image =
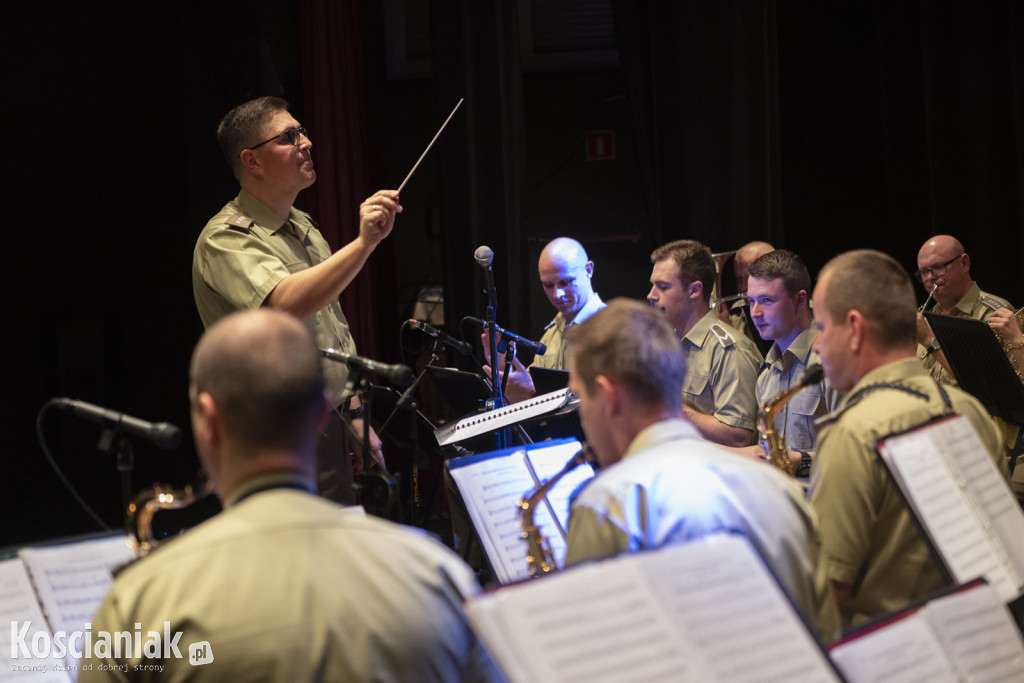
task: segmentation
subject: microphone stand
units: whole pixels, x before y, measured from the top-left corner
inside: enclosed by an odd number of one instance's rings
[[[412,452],[412,478],[411,489],[412,499],[410,507],[410,525],[416,526],[420,500],[419,491],[419,471],[420,451],[418,441],[418,423],[416,413],[418,406],[416,402],[412,397],[426,373],[428,367],[439,360],[440,349],[445,342],[438,336],[434,340],[431,350],[431,358],[411,385],[405,390],[396,403],[394,408],[378,431],[378,437],[383,437],[386,429],[399,412],[405,411],[410,415],[409,426],[409,436]]]
[[[120,483],[122,502],[121,511],[127,511],[132,500],[131,481],[134,464],[134,451],[131,443],[124,435],[120,426],[112,427],[105,427],[102,432],[96,449],[115,457],[117,470],[120,474]]]
[[[495,410],[501,408],[505,403],[503,390],[504,388],[497,362],[499,352],[497,339],[498,327],[496,323],[496,292],[493,281],[493,274],[491,264],[487,263],[485,270],[488,300],[487,313],[485,318],[488,329],[489,350],[492,361],[491,374],[491,383],[493,396],[489,410]],[[498,451],[506,446],[506,438],[505,429],[495,431],[495,446]]]
[[[361,444],[363,455],[363,465],[362,482],[353,485],[357,498],[367,512],[376,516],[398,522],[400,517],[398,489],[398,482],[384,467],[381,472],[373,472],[372,468],[374,461],[371,456],[370,439],[369,435],[372,415],[372,386],[364,375],[364,367],[349,363],[349,375],[346,385],[346,391],[358,395],[364,411]]]

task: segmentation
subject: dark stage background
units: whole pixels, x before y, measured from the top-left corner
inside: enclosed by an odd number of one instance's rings
[[[336,246],[351,238],[357,202],[380,187],[396,187],[460,96],[467,102],[404,192],[399,224],[344,299],[362,353],[387,362],[415,362],[421,339],[399,332],[424,286],[439,285],[445,293],[445,328],[458,334],[460,317],[484,314],[481,277],[471,255],[481,243],[494,248],[500,324],[535,339],[552,313],[535,280],[539,247],[558,234],[580,238],[597,264],[594,283],[604,298],[646,295],[650,250],[667,240],[691,236],[722,252],[759,238],[800,252],[815,273],[832,254],[868,246],[890,252],[912,271],[919,246],[932,234],[950,232],[965,241],[980,286],[1022,304],[1020,276],[1024,239],[1024,11],[1016,1],[792,3],[766,1],[544,0],[350,0],[210,0],[201,2],[12,6],[4,19],[6,197],[13,210],[5,222],[9,305],[5,323],[1,546],[88,532],[96,527],[69,498],[45,462],[36,435],[36,415],[49,397],[68,396],[185,428],[185,444],[171,454],[135,441],[134,490],[158,481],[181,485],[198,468],[188,429],[187,363],[201,328],[192,300],[189,261],[204,221],[237,191],[213,139],[217,121],[230,107],[254,95],[282,94],[311,131],[320,181],[302,200]],[[86,498],[112,526],[121,519],[119,480],[111,457],[97,451],[98,427],[52,413],[41,424],[57,459]],[[587,132],[613,131],[614,159],[586,161]]]

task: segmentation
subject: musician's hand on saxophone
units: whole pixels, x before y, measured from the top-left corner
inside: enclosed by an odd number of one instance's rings
[[[729,450],[739,455],[762,461],[768,464],[772,464],[771,456],[760,443],[755,445],[738,448],[729,448]],[[790,465],[790,474],[795,477],[803,463],[803,456],[801,452],[797,451],[787,451]]]

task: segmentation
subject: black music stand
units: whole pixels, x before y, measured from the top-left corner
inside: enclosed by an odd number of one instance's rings
[[[440,390],[446,404],[444,421],[452,421],[471,413],[483,410],[485,402],[492,397],[491,389],[480,374],[449,368],[428,365],[426,368],[427,374]]]
[[[998,417],[1011,424],[1024,426],[1024,384],[1017,376],[991,328],[984,321],[955,317],[926,311],[925,315],[961,388],[977,398],[991,415]],[[1015,451],[1020,449],[1019,439]]]
[[[528,369],[537,394],[544,394],[568,387],[568,371],[537,366],[533,366]]]

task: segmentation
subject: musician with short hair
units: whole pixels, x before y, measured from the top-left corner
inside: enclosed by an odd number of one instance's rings
[[[664,245],[652,253],[651,289],[647,298],[651,305],[665,313],[682,344],[687,374],[682,386],[684,413],[706,439],[728,446],[743,447],[754,443],[756,409],[755,386],[761,355],[752,341],[731,326],[718,320],[710,304],[711,291],[715,281],[715,266],[711,251],[704,245],[694,240],[679,240]]]
[[[1013,315],[1013,307],[1007,300],[981,290],[970,274],[971,258],[960,241],[950,235],[938,235],[931,238],[921,247],[917,259],[918,270],[914,273],[934,302],[922,310],[987,322],[996,334],[1011,365],[1019,378],[1024,379],[1024,338],[1020,333],[1021,320]],[[1006,455],[1000,466],[1019,499],[1024,505],[1024,448],[1022,444],[1024,425],[1010,424],[998,417],[993,417],[1001,433]],[[958,386],[947,359],[923,314],[917,313],[917,356],[931,375],[946,385]]]
[[[810,301],[811,279],[805,264],[797,254],[784,249],[767,252],[752,262],[748,269],[747,289],[752,323],[761,337],[772,341],[756,385],[757,404],[763,407],[776,396],[796,385],[810,366],[820,364],[820,357],[811,349],[818,332],[814,324]],[[775,416],[772,427],[784,440],[790,455],[792,474],[803,477],[808,476],[817,433],[815,421],[826,415],[836,406],[839,396],[825,379],[804,387],[789,399]]]
[[[540,341],[546,348],[545,354],[536,356],[529,366],[562,370],[568,370],[566,332],[570,327],[581,323],[606,305],[594,290],[592,280],[595,266],[582,245],[573,238],[558,237],[545,244],[538,261],[538,270],[540,282],[547,298],[557,313],[554,319],[546,326]],[[527,367],[515,357],[509,370],[506,397],[508,403],[520,402],[534,396],[536,389]],[[485,356],[489,355],[490,347],[486,329],[481,336]],[[490,365],[483,368],[485,376],[490,376]],[[504,371],[503,357],[498,366]]]
[[[148,660],[140,648],[111,651],[100,661],[82,659],[81,682],[155,677],[121,674],[148,664],[162,666],[159,679],[203,681],[413,681],[504,680],[466,622],[462,600],[480,590],[472,571],[449,549],[422,534],[315,496],[317,431],[331,409],[318,350],[306,325],[286,313],[264,309],[230,315],[209,328],[198,343],[190,367],[189,396],[197,453],[225,510],[121,572],[92,621],[92,633],[180,633],[176,644],[183,656]],[[204,642],[211,662],[191,662],[189,644]]]
[[[878,439],[917,427],[937,417],[955,412],[967,416],[995,462],[1002,453],[995,427],[978,400],[957,388],[942,385],[928,375],[915,356],[916,303],[910,277],[894,258],[871,249],[843,253],[825,264],[814,292],[814,319],[819,331],[812,348],[819,354],[826,376],[837,390],[847,392],[837,409],[819,429],[808,495],[820,523],[828,572],[846,625],[853,624],[896,609],[943,586],[944,578],[903,499],[878,457],[874,445]]]
[[[721,532],[740,533],[748,538],[823,640],[831,640],[838,625],[838,614],[819,562],[820,543],[816,522],[797,483],[786,475],[758,461],[736,455],[704,439],[683,414],[682,388],[687,366],[677,335],[664,315],[639,302],[619,298],[570,332],[570,388],[579,399],[579,420],[601,469],[572,502],[568,527],[566,565],[620,553],[656,548]]]
[[[382,240],[390,234],[401,208],[397,191],[379,190],[359,206],[359,236],[333,254],[310,215],[293,207],[298,194],[316,181],[310,134],[290,113],[288,102],[276,97],[262,97],[243,103],[226,114],[217,128],[217,141],[240,186],[239,195],[211,218],[197,240],[192,267],[193,298],[206,328],[231,312],[265,306],[290,313],[303,320],[316,335],[318,346],[354,355],[356,348],[338,299]],[[337,417],[333,417],[321,451],[324,493],[346,502],[352,502],[351,475],[345,431]],[[346,364],[324,361],[332,405],[343,413],[355,436],[362,437],[362,412],[357,399],[346,388],[348,373]],[[383,464],[380,441],[371,430],[371,449],[377,463]],[[357,468],[362,461],[358,456],[353,460]]]
[[[963,318],[988,321],[994,312],[1002,308],[1012,310],[1012,305],[1006,300],[981,290],[970,274],[971,258],[960,241],[949,235],[938,235],[929,239],[921,248],[917,257],[918,270],[913,273],[929,295],[931,303],[923,310]],[[950,366],[927,321],[920,313],[917,318],[916,338],[918,343],[917,355],[931,374],[945,384],[957,385]]]

